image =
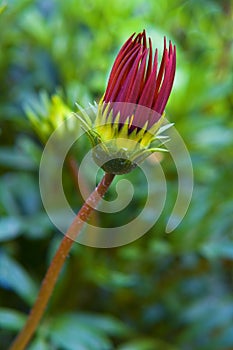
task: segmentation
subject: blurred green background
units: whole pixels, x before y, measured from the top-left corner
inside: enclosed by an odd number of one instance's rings
[[[232,1],[196,1],[136,0],[107,2],[102,0],[50,0],[9,0],[1,4],[0,27],[0,239],[0,349],[5,350],[24,323],[26,315],[36,297],[38,288],[53,254],[63,236],[49,220],[41,202],[38,180],[38,170],[44,143],[56,126],[56,121],[66,116],[69,110],[75,110],[75,101],[84,106],[89,102],[98,101],[103,94],[112,62],[121,45],[134,32],[145,28],[156,46],[161,47],[164,34],[177,45],[177,71],[174,89],[166,110],[168,119],[173,122],[185,141],[192,159],[195,179],[193,198],[188,212],[180,226],[171,234],[165,234],[165,228],[177,194],[177,173],[172,159],[167,154],[163,157],[162,166],[166,175],[168,190],[166,206],[159,220],[147,234],[133,243],[115,249],[97,249],[75,244],[67,260],[44,318],[28,350],[192,350],[233,350],[233,195],[232,176],[233,170],[232,67]],[[122,213],[95,216],[100,225],[122,225],[144,205],[147,188],[141,171],[136,170],[127,176],[135,187],[135,198]],[[63,171],[67,197],[76,212],[81,204],[80,194],[75,191],[70,167],[65,165]],[[76,147],[71,151],[73,158],[82,159],[84,147]],[[116,197],[115,182],[106,198]],[[85,146],[89,147],[88,141],[83,141]],[[32,124],[27,115],[31,115]]]

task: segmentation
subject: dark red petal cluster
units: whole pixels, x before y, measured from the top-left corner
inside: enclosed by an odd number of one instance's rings
[[[175,74],[176,64],[176,48],[169,41],[169,48],[166,47],[166,38],[164,38],[164,45],[163,54],[159,69],[158,68],[158,53],[157,48],[153,56],[151,39],[147,40],[145,30],[135,37],[135,33],[125,42],[117,56],[112,68],[109,79],[106,91],[103,99],[105,103],[110,103],[120,102],[119,106],[125,105],[123,103],[134,104],[146,107],[155,112],[153,117],[150,118],[148,127],[151,127],[160,117],[163,113],[172,89]],[[119,107],[121,114],[121,123],[125,120],[129,111],[123,111],[124,107]],[[138,113],[135,113],[135,119],[143,118],[145,120],[137,121],[141,126],[146,122],[145,117]]]

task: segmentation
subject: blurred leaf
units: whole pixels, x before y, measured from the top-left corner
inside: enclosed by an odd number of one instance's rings
[[[7,173],[1,178],[0,189],[0,202],[9,216],[18,216],[28,214],[32,215],[40,208],[41,202],[39,192],[39,188],[38,184],[34,178],[31,174],[23,173],[16,173],[18,174],[11,173]]]
[[[16,293],[23,298],[24,301],[30,305],[33,303],[37,294],[37,288],[34,282],[22,267],[15,261],[7,255],[0,250],[0,285],[6,289],[12,289]]]
[[[222,238],[221,242],[219,239],[219,242],[209,242],[209,243],[202,246],[200,250],[202,254],[206,257],[210,259],[223,258],[228,259],[232,259],[233,261],[233,246],[229,240],[223,240]]]
[[[3,12],[6,8],[7,5],[5,4],[0,4],[0,16],[2,12],[3,14]]]
[[[221,338],[220,334],[224,333],[225,330],[229,336],[228,328],[232,328],[233,311],[232,300],[221,300],[217,303],[215,299],[206,298],[203,300],[195,303],[189,306],[187,310],[184,310],[184,317],[183,321],[188,325],[187,329],[180,335],[180,339],[181,343],[193,343],[193,342],[201,344],[203,349],[219,349],[219,345],[215,348],[216,342],[216,336]],[[231,342],[233,342],[233,335],[231,331]],[[211,341],[213,338],[213,345],[208,345]],[[225,348],[224,343],[220,344]]]
[[[74,317],[74,322],[75,320],[77,321],[83,325],[89,326],[94,328],[99,329],[108,335],[115,336],[121,336],[128,335],[130,331],[131,332],[130,328],[117,319],[112,316],[108,316],[93,314],[84,313],[82,314],[80,313],[76,315],[70,315],[71,319]]]
[[[9,309],[5,308],[0,308],[0,328],[5,329],[17,331],[21,329],[23,326],[25,322],[27,317],[23,314],[14,310]]]
[[[20,235],[21,231],[20,226],[21,228],[21,222],[15,217],[8,217],[0,219],[0,242],[2,241],[9,240],[15,238]]]
[[[26,12],[21,16],[20,20],[22,29],[28,33],[30,35],[36,40],[42,44],[47,44],[50,37],[51,36],[47,35],[48,32],[47,23],[45,20],[44,16],[35,8],[36,9],[31,9],[30,11]]]
[[[32,341],[30,347],[29,345],[28,350],[52,350],[51,347],[52,346],[48,344],[45,340],[38,337],[36,339]]]
[[[21,153],[21,151],[17,149],[13,149],[5,147],[1,147],[0,150],[0,164],[6,167],[10,167],[14,169],[32,170],[36,168],[36,163],[25,154]]]
[[[51,324],[49,333],[52,341],[54,345],[62,347],[68,350],[109,350],[113,348],[110,341],[107,337],[104,330],[101,325],[93,324],[90,322],[82,322],[78,315],[72,314],[68,314],[56,318]]]
[[[216,125],[209,125],[205,130],[204,128],[196,135],[196,139],[195,141],[197,142],[198,146],[205,147],[214,147],[212,148],[218,147],[219,150],[225,146],[228,145],[232,144],[232,131],[225,127]]]
[[[23,232],[25,236],[29,237],[31,239],[41,239],[47,236],[50,231],[52,230],[53,226],[46,212],[42,212],[42,213],[38,212],[36,215],[32,215],[28,218],[21,218],[22,228],[22,232]]]
[[[31,239],[41,239],[47,236],[53,226],[48,217],[46,213],[39,213],[36,215],[32,215],[28,218],[23,216],[12,216],[8,217],[0,218],[0,242],[11,240],[23,234]]]

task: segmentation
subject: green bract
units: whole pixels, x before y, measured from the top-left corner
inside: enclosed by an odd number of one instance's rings
[[[100,105],[94,104],[88,111],[77,105],[80,112],[75,114],[78,118],[91,141],[93,148],[93,158],[97,164],[99,166],[106,172],[116,174],[124,174],[131,171],[151,154],[158,151],[162,152],[167,150],[161,147],[169,138],[160,134],[173,124],[168,124],[161,126],[164,120],[164,116],[148,130],[147,127],[148,121],[141,129],[135,128],[131,133],[128,128],[132,127],[134,115],[128,117],[123,125],[120,124],[120,111],[114,120],[112,110],[110,110],[110,104],[104,105],[101,100]],[[144,113],[148,113],[146,109]]]

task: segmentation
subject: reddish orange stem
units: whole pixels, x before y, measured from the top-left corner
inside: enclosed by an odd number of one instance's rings
[[[49,300],[62,267],[75,239],[92,212],[97,206],[100,200],[104,195],[108,189],[114,177],[114,174],[105,174],[102,180],[85,202],[69,228],[61,242],[59,247],[48,269],[43,281],[37,298],[24,327],[18,335],[9,350],[24,350],[34,333],[44,313]],[[91,203],[91,206],[88,204]]]

